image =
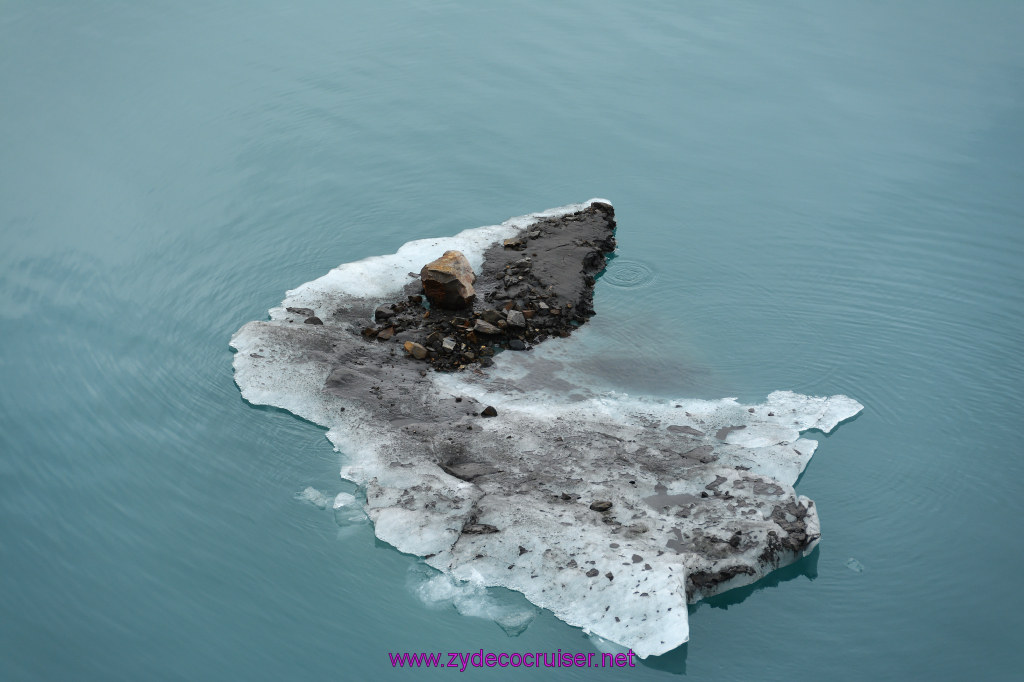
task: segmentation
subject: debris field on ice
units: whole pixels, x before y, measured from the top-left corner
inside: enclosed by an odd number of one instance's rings
[[[235,380],[247,402],[278,407],[328,428],[328,438],[345,457],[341,476],[365,489],[365,509],[379,538],[442,572],[421,587],[427,601],[445,599],[474,616],[494,610],[512,634],[533,618],[529,612],[490,605],[479,595],[484,586],[511,589],[570,624],[646,657],[667,652],[688,640],[687,604],[754,581],[810,552],[821,538],[817,507],[792,488],[819,443],[800,434],[812,428],[827,433],[863,408],[846,396],[813,397],[777,390],[759,404],[744,405],[733,399],[668,401],[591,393],[570,402],[563,387],[507,379],[523,352],[540,344],[572,344],[571,334],[591,316],[595,278],[614,246],[615,214],[609,202],[596,199],[441,238],[410,241],[395,253],[346,264],[292,291],[267,320],[247,323],[233,337]],[[460,251],[475,274],[474,296],[450,297],[454,310],[431,306],[423,295],[420,270],[448,251]],[[333,499],[309,487],[299,496],[320,507],[349,508],[358,501],[346,492]]]

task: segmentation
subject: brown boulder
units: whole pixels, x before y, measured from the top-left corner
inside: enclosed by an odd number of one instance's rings
[[[410,341],[406,341],[403,346],[406,351],[415,358],[421,360],[426,358],[428,353],[427,349],[420,344]]]
[[[465,308],[471,305],[476,297],[473,283],[476,278],[466,257],[458,250],[449,250],[436,260],[422,267],[420,274],[424,292],[431,304],[442,308],[453,309]]]

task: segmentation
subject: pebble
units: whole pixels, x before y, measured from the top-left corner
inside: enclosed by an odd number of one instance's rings
[[[485,334],[492,335],[496,335],[501,333],[501,330],[496,326],[482,319],[478,319],[474,326],[474,331]]]
[[[404,345],[405,350],[416,359],[424,359],[427,355],[427,349],[423,346],[417,343],[408,340]]]

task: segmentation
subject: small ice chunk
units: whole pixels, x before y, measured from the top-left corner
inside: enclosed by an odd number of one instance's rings
[[[337,494],[333,503],[333,508],[337,510],[354,505],[358,504],[357,499],[352,494],[343,492]]]
[[[411,587],[416,595],[424,604],[433,608],[453,607],[460,615],[481,618],[493,621],[511,638],[523,633],[537,616],[538,609],[529,604],[522,596],[511,591],[498,588],[487,589],[482,583],[471,581],[461,581],[444,574],[427,575],[421,567],[412,571]]]
[[[845,564],[850,570],[856,573],[861,573],[864,571],[864,567],[861,562],[856,559],[851,557],[852,558],[848,558]]]
[[[297,494],[296,498],[305,501],[321,509],[326,509],[330,503],[331,498],[326,494],[311,486],[307,486],[304,490]]]
[[[354,495],[342,492],[335,496],[333,503],[333,507],[336,523],[340,526],[345,526],[360,523],[367,520],[366,514],[362,506]]]

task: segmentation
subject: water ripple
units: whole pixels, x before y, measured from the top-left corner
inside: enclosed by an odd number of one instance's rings
[[[655,271],[645,263],[634,260],[616,258],[608,267],[607,271],[602,276],[602,281],[617,287],[626,288],[637,288],[644,287],[652,283],[656,277]]]

